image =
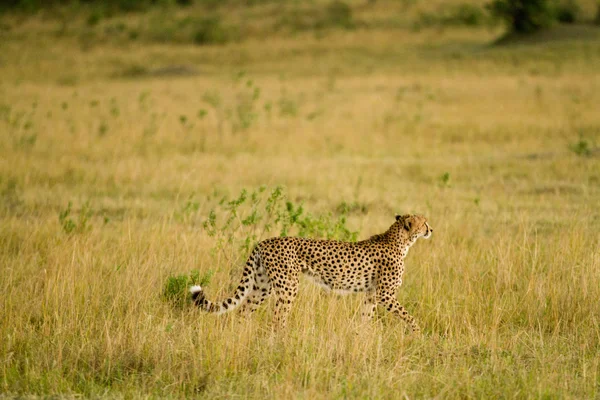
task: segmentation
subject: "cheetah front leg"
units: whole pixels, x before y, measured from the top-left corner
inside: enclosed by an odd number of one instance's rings
[[[362,314],[363,320],[369,320],[373,318],[376,308],[377,302],[376,291],[371,291],[366,293],[367,294],[365,299],[363,303],[363,307]]]
[[[420,333],[420,328],[413,316],[408,313],[405,308],[399,304],[395,297],[395,293],[392,291],[383,291],[378,293],[377,297],[377,301],[383,304],[386,308],[389,311],[409,324],[411,328],[414,333]]]

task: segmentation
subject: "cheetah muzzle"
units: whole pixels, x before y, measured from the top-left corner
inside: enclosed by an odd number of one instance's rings
[[[329,290],[336,292],[367,292],[363,307],[363,317],[372,319],[377,305],[382,305],[389,311],[409,324],[413,331],[418,332],[419,327],[415,320],[396,299],[395,292],[401,284],[404,271],[404,260],[410,247],[421,237],[427,239],[431,237],[433,231],[422,215],[397,215],[396,220],[386,232],[358,242],[345,242],[292,237],[277,237],[264,240],[256,245],[246,263],[241,281],[233,296],[221,302],[212,302],[207,299],[201,286],[194,286],[190,289],[194,303],[206,312],[219,314],[231,311],[241,306],[242,312],[252,313],[267,299],[273,290],[276,297],[274,320],[275,325],[279,327],[285,326],[290,309],[298,291],[300,273],[306,274],[315,282]]]

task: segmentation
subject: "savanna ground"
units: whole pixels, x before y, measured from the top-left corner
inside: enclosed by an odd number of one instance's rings
[[[492,47],[501,27],[439,25],[414,26],[415,5],[380,2],[354,8],[354,17],[373,24],[270,34],[244,26],[254,36],[220,45],[166,44],[150,39],[149,21],[160,20],[160,10],[97,21],[77,15],[70,17],[3,15],[0,43],[0,300],[0,392],[6,395],[48,395],[102,397],[298,398],[596,398],[600,395],[600,41],[592,28],[560,40]],[[366,237],[386,230],[398,212],[426,214],[435,232],[431,240],[418,242],[408,255],[405,279],[397,297],[419,321],[424,335],[412,336],[402,323],[381,312],[376,322],[364,323],[359,316],[363,295],[343,297],[327,294],[304,280],[286,332],[271,332],[272,303],[248,319],[233,314],[217,317],[165,301],[162,295],[169,276],[213,273],[206,289],[209,298],[225,297],[237,285],[248,244],[289,227],[289,234]],[[230,21],[277,15],[267,6],[224,10]],[[279,215],[265,208],[279,185],[291,206],[279,203]],[[234,202],[245,188],[247,201]]]

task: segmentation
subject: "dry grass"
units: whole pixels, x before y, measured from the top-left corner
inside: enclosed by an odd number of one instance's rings
[[[489,49],[494,32],[454,29],[443,32],[377,31],[332,32],[324,41],[309,35],[216,47],[106,45],[83,51],[68,39],[27,38],[39,48],[23,47],[23,38],[5,41],[0,63],[0,300],[0,391],[9,395],[73,395],[117,397],[299,398],[421,398],[597,398],[600,394],[600,160],[598,150],[600,143],[600,46],[596,40]],[[398,292],[399,299],[419,320],[425,335],[413,338],[401,323],[382,313],[376,322],[364,325],[357,314],[362,297],[331,297],[304,281],[287,332],[270,332],[271,303],[251,319],[207,316],[192,309],[176,310],[159,298],[166,277],[195,269],[216,271],[207,290],[210,297],[225,296],[238,282],[237,248],[214,253],[214,241],[200,225],[220,196],[263,185],[286,185],[290,198],[315,214],[334,213],[342,202],[359,204],[347,223],[363,237],[386,230],[396,212],[422,212],[436,229],[432,240],[419,242],[408,255],[404,286]],[[182,64],[197,71],[192,77],[157,77],[152,70]],[[59,216],[72,201],[73,232],[67,234]],[[175,217],[191,198],[199,208],[184,219]],[[133,78],[130,66],[143,66]]]

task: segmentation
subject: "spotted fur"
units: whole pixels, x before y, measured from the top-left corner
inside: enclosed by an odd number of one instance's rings
[[[317,283],[334,292],[367,292],[363,307],[363,317],[372,318],[378,303],[409,324],[413,331],[420,331],[419,327],[415,320],[396,299],[395,291],[401,284],[404,271],[404,261],[409,249],[419,237],[429,238],[433,232],[423,215],[398,215],[395,222],[386,232],[356,243],[291,237],[278,237],[267,239],[257,244],[250,256],[243,271],[243,277],[233,296],[221,302],[212,302],[207,299],[201,287],[195,286],[190,289],[195,304],[205,311],[218,314],[231,311],[241,305],[244,312],[254,312],[273,291],[276,297],[274,321],[277,326],[285,326],[291,306],[297,294],[300,273],[304,273]]]

